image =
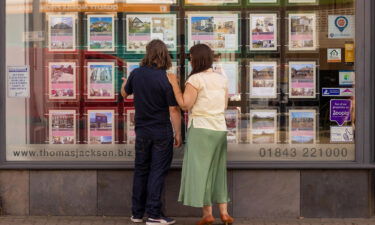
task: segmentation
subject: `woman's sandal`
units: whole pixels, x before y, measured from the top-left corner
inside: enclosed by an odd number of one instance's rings
[[[215,218],[211,215],[209,216],[207,216],[201,219],[200,221],[195,224],[197,225],[212,225],[212,224],[215,220]]]
[[[234,223],[234,220],[231,216],[227,215],[222,215],[220,216],[221,218],[221,222],[222,220],[223,224],[228,225],[230,225]]]

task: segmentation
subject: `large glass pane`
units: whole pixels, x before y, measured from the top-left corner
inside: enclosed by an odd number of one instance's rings
[[[192,71],[188,59],[188,49],[196,43],[206,43],[215,50],[214,71],[228,77],[230,101],[227,113],[229,160],[245,162],[256,161],[355,161],[355,0],[157,0],[6,0],[6,59],[7,69],[6,124],[6,143],[7,161],[132,161],[134,157],[135,126],[134,119],[134,106],[132,96],[124,100],[120,94],[122,77],[127,77],[144,56],[145,46],[151,39],[161,39],[167,44],[173,59],[173,68],[169,71],[180,75],[182,85]],[[177,161],[182,159],[183,151],[177,148],[175,157]],[[185,122],[188,116],[185,112]]]

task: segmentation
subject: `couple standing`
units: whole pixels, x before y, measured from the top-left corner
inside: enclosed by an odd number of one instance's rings
[[[180,89],[177,76],[166,72],[172,65],[166,44],[159,40],[153,40],[146,46],[146,54],[138,69],[133,70],[128,79],[124,79],[121,90],[121,95],[125,98],[129,95],[134,94],[135,113],[136,151],[132,201],[132,215],[131,220],[136,223],[143,222],[144,212],[148,214],[147,225],[163,225],[172,224],[176,221],[163,215],[162,209],[161,196],[166,175],[170,167],[173,155],[173,146],[180,147],[182,143],[181,134],[181,114],[180,109],[190,111],[189,118],[187,142],[184,155],[179,201],[186,205],[196,207],[203,207],[203,218],[196,224],[201,225],[212,224],[215,220],[212,214],[212,204],[219,204],[221,219],[224,224],[233,224],[233,218],[229,216],[227,209],[228,196],[227,183],[226,156],[227,152],[226,125],[224,113],[228,103],[227,77],[212,71],[212,66],[214,58],[213,52],[207,45],[201,44],[193,46],[190,50],[190,56],[192,71],[186,83],[184,93]]]

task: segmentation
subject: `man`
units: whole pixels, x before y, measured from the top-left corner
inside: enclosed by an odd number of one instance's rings
[[[129,95],[134,94],[135,115],[136,149],[132,202],[132,215],[131,220],[136,223],[143,222],[144,213],[149,214],[145,225],[165,225],[175,223],[175,220],[165,217],[162,212],[161,196],[164,185],[165,178],[170,167],[173,155],[173,146],[177,147],[181,147],[181,113],[174,96],[172,88],[167,77],[166,72],[171,66],[171,60],[166,46],[161,40],[153,40],[146,46],[146,54],[139,67],[131,72],[128,80],[124,79],[121,90],[121,94],[125,98]]]

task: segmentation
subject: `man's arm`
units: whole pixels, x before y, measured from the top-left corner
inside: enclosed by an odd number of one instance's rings
[[[175,141],[174,145],[175,147],[179,147],[182,145],[181,128],[181,112],[179,107],[177,106],[173,106],[169,107],[170,116],[174,131],[175,135]]]

